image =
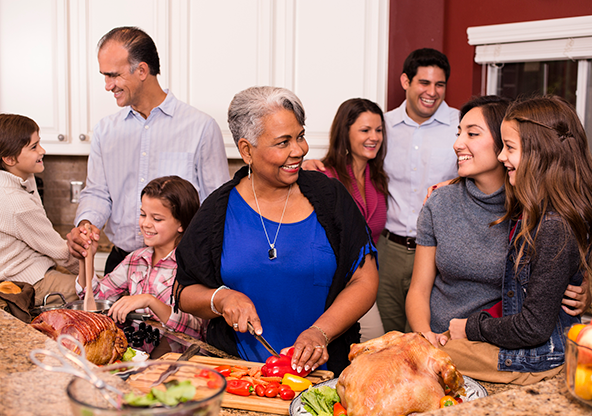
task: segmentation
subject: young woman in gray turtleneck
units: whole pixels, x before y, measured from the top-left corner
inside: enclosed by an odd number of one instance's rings
[[[493,315],[502,313],[498,308],[502,293],[502,284],[508,248],[509,221],[490,225],[505,215],[505,197],[504,186],[506,170],[497,158],[503,146],[500,128],[509,100],[495,96],[486,96],[474,99],[465,104],[461,110],[458,138],[454,145],[458,160],[458,178],[449,185],[436,189],[427,200],[418,220],[417,249],[412,280],[406,303],[407,318],[413,331],[421,332],[435,345],[444,345],[449,337],[446,333],[453,318],[464,318],[481,310],[490,310]],[[584,310],[584,288],[569,285],[565,295],[574,299],[565,298],[563,303],[573,309],[563,308],[572,315],[577,315]]]

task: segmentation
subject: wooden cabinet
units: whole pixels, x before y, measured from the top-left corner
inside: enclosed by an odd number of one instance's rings
[[[276,85],[291,89],[301,98],[307,112],[307,136],[310,146],[309,157],[321,157],[325,152],[330,124],[339,104],[347,98],[364,97],[375,101],[384,108],[386,101],[388,18],[388,0],[231,0],[217,1],[195,0],[0,0],[0,112],[16,112],[30,116],[40,124],[42,141],[49,154],[88,154],[93,128],[99,119],[118,110],[112,94],[104,90],[103,78],[98,71],[96,44],[101,36],[114,27],[125,25],[139,26],[152,36],[158,47],[161,63],[160,83],[181,99],[214,117],[222,129],[228,155],[232,158],[239,157],[225,120],[228,104],[236,92],[253,85]]]

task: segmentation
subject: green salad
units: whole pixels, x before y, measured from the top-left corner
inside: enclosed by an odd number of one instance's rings
[[[335,389],[326,385],[317,388],[311,387],[302,393],[300,397],[305,410],[314,416],[333,416],[333,407],[336,402],[340,402],[340,398]]]
[[[177,380],[173,380],[173,381],[165,383],[166,390],[152,388],[150,392],[144,395],[136,395],[133,391],[124,395],[124,403],[130,406],[139,407],[152,407],[162,405],[169,407],[177,406],[180,403],[186,402],[192,399],[196,393],[196,388],[188,379],[180,382]]]

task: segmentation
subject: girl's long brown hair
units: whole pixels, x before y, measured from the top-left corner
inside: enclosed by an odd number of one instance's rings
[[[381,147],[378,152],[376,158],[369,160],[368,164],[370,168],[371,181],[380,193],[388,196],[388,177],[385,172],[383,166],[387,148],[387,139],[383,112],[377,104],[369,100],[361,98],[353,98],[342,103],[338,109],[332,124],[330,132],[330,141],[328,153],[322,161],[326,167],[334,169],[339,179],[352,194],[352,186],[350,177],[347,171],[347,166],[352,163],[351,147],[349,137],[350,128],[362,113],[369,112],[379,115],[381,119],[383,132],[383,139]]]
[[[590,274],[592,270],[589,257],[590,247],[589,235],[592,222],[592,159],[584,129],[573,107],[562,98],[555,96],[546,96],[513,103],[507,111],[504,121],[513,121],[517,122],[521,143],[521,152],[520,163],[516,171],[515,186],[506,186],[506,202],[507,214],[500,220],[511,219],[516,220],[522,213],[522,225],[514,242],[516,248],[518,240],[524,242],[518,250],[516,265],[520,264],[521,257],[534,257],[537,225],[544,216],[551,211],[560,216],[573,233],[578,245],[582,267]]]

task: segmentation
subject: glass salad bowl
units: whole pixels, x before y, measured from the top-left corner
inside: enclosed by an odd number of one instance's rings
[[[226,380],[222,375],[211,369],[192,362],[180,361],[149,360],[141,362],[124,362],[98,368],[94,373],[111,387],[107,389],[99,389],[85,379],[75,377],[66,388],[73,415],[88,416],[120,416],[161,415],[214,416],[219,414],[223,395],[226,387]],[[161,381],[163,374],[168,371],[172,373]],[[111,391],[118,389],[121,394]]]
[[[565,328],[566,347],[565,362],[565,369],[564,373],[566,378],[566,384],[571,394],[582,403],[592,406],[592,349],[582,345],[580,345],[568,336],[570,328]]]

